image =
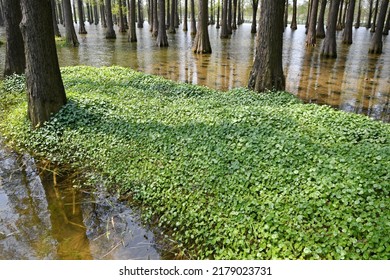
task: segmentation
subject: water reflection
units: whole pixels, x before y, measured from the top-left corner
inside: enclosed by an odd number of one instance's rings
[[[77,177],[67,176],[53,176],[53,172],[38,172],[34,159],[26,155],[21,157],[3,147],[3,143],[0,138],[0,259],[159,259],[165,256],[171,258],[160,246],[156,244],[154,234],[140,223],[139,214],[130,208],[102,190],[87,192],[74,187],[78,182]]]
[[[234,32],[231,39],[219,39],[219,31],[212,25],[209,29],[213,53],[209,55],[196,55],[191,52],[193,36],[180,30],[174,35],[168,34],[169,48],[159,48],[155,46],[155,39],[149,31],[149,26],[145,22],[145,27],[137,30],[138,43],[128,43],[126,34],[117,32],[117,40],[104,40],[104,30],[99,26],[87,25],[88,35],[79,35],[81,44],[78,48],[59,47],[58,54],[61,66],[78,65],[106,66],[117,65],[133,68],[144,72],[163,76],[170,79],[197,84],[205,85],[215,88],[224,90],[236,87],[246,86],[253,60],[255,40],[255,36],[250,33],[250,24],[243,24]],[[390,68],[390,51],[389,36],[384,37],[384,53],[380,55],[368,54],[369,43],[372,35],[366,28],[354,29],[353,42],[351,46],[341,44],[342,31],[338,33],[338,59],[321,59],[319,54],[323,40],[319,39],[316,48],[305,48],[305,30],[303,26],[299,26],[296,32],[287,27],[284,33],[284,69],[286,77],[286,89],[305,101],[331,105],[344,111],[366,114],[374,118],[389,122]],[[0,49],[0,66],[2,71],[4,63],[4,47]],[[0,36],[4,39],[4,29],[0,29]],[[63,27],[60,26],[61,32],[64,33]]]

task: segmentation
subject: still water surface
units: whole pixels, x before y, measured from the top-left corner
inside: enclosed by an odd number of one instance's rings
[[[219,39],[219,31],[213,26],[209,27],[210,37],[213,53],[209,55],[194,55],[191,50],[193,38],[188,32],[182,32],[180,27],[175,34],[168,34],[169,48],[159,48],[155,46],[155,39],[151,35],[146,21],[143,29],[137,29],[138,43],[128,43],[126,33],[117,33],[117,40],[104,40],[104,29],[99,25],[86,25],[88,35],[78,35],[81,44],[78,48],[68,47],[58,47],[58,55],[61,66],[79,65],[102,66],[118,65],[128,67],[148,73],[160,75],[173,80],[209,86],[213,88],[225,90],[237,87],[246,87],[253,60],[255,43],[255,35],[250,34],[250,24],[242,24],[233,34],[230,39]],[[342,31],[338,33],[338,59],[320,59],[320,51],[323,40],[319,39],[316,48],[305,47],[305,27],[300,25],[296,31],[286,28],[284,35],[284,51],[283,55],[284,71],[286,78],[286,89],[293,93],[306,102],[330,105],[341,110],[363,114],[386,122],[390,122],[390,36],[384,36],[384,50],[382,55],[376,55],[368,54],[368,48],[372,34],[365,28],[354,29],[353,44],[349,46],[341,44]],[[0,66],[2,71],[4,63],[4,55],[5,47],[0,48]],[[0,32],[0,37],[4,37],[4,28]],[[60,25],[60,31],[64,35],[64,28]]]

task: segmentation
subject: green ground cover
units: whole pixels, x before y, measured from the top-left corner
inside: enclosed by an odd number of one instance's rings
[[[103,176],[107,184],[123,194],[129,194],[143,206],[144,219],[158,223],[186,256],[197,259],[390,259],[390,216],[389,212],[390,168],[390,126],[363,116],[341,112],[325,106],[303,104],[290,94],[281,92],[260,94],[243,89],[221,92],[198,86],[177,83],[153,76],[118,67],[101,68],[81,67],[62,68],[63,78],[69,100],[66,106],[43,127],[32,131],[26,118],[27,108],[22,78],[15,76],[3,82],[0,97],[0,130],[11,145],[59,163],[72,163],[73,167],[92,171]]]

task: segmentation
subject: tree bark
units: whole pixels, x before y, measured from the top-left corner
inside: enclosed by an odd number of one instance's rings
[[[123,6],[122,0],[120,0],[118,1],[119,13],[119,32],[121,33],[125,33],[126,31],[124,19]]]
[[[6,43],[5,66],[4,72],[4,76],[8,76],[14,74],[24,74],[26,65],[25,59],[24,46],[22,34],[19,28],[19,25],[22,19],[22,14],[20,5],[19,1],[11,0],[3,0],[3,8]]]
[[[372,22],[370,32],[373,33],[374,33],[376,29],[378,12],[379,4],[379,0],[376,0],[376,2],[374,14],[373,23]]]
[[[64,25],[64,19],[62,5],[62,0],[58,2],[57,5],[59,21],[60,24]]]
[[[58,24],[56,16],[56,7],[55,0],[51,0],[52,14],[52,19],[53,23],[54,33],[56,37],[61,37],[60,30],[59,32]]]
[[[283,73],[282,62],[283,34],[284,27],[283,20],[284,6],[285,0],[261,0],[261,4],[258,36],[256,40],[256,51],[254,64],[249,79],[248,86],[249,88],[259,92],[263,92],[267,90],[285,90],[285,78]]]
[[[223,38],[228,38],[229,35],[228,30],[228,24],[227,20],[228,14],[228,0],[222,0],[223,2],[222,15],[221,32],[220,37]]]
[[[353,24],[355,5],[355,0],[350,0],[349,3],[347,14],[347,18],[343,35],[343,41],[341,41],[345,44],[352,44],[353,40],[352,39],[352,34]]]
[[[284,19],[284,26],[287,27],[288,25],[288,10],[289,4],[288,0],[286,0],[285,6]]]
[[[128,40],[130,42],[137,42],[136,29],[136,0],[129,0],[129,6],[128,4],[129,10],[129,21]]]
[[[137,27],[139,28],[143,28],[143,24],[144,20],[143,15],[143,11],[142,0],[138,0],[138,10],[137,8],[138,14]]]
[[[333,58],[337,58],[337,52],[336,33],[337,17],[340,1],[341,0],[332,0],[330,8],[329,17],[328,27],[323,45],[321,53],[321,56]]]
[[[382,39],[383,31],[385,23],[386,16],[389,3],[389,0],[382,0],[382,1],[379,14],[377,21],[376,28],[376,30],[371,40],[371,44],[369,49],[369,53],[373,53],[380,54],[382,53],[383,44]]]
[[[111,0],[105,0],[105,8],[106,20],[107,28],[105,34],[105,38],[108,39],[114,39],[116,38],[116,34],[114,29],[113,26],[114,26],[113,21],[112,13]]]
[[[33,127],[36,128],[44,124],[53,114],[57,113],[66,102],[66,97],[59,67],[55,43],[52,21],[51,0],[20,0],[23,17],[20,27],[23,36],[26,59],[26,80],[28,96],[28,115]]]
[[[198,30],[195,38],[194,43],[193,49],[194,53],[200,53],[204,54],[208,53],[212,53],[211,45],[209,40],[208,25],[208,0],[199,0],[199,9],[198,26]]]
[[[103,2],[101,5],[100,3],[100,8],[101,20],[101,24],[103,28],[107,28],[106,16],[105,11],[105,6]]]
[[[171,0],[170,13],[170,23],[168,33],[174,34],[176,33],[175,26],[174,21],[175,23],[175,8],[176,2],[175,0]]]
[[[360,27],[361,21],[361,0],[359,0],[358,9],[357,19],[355,25],[354,25],[356,29]]]
[[[217,9],[217,16],[216,29],[220,29],[220,0],[218,0]]]
[[[344,4],[344,0],[341,0],[340,2],[338,14],[338,19],[336,27],[336,30],[342,30],[342,16]]]
[[[369,5],[369,10],[368,19],[366,27],[367,29],[371,28],[372,17],[373,9],[373,1],[375,0],[370,0]]]
[[[233,30],[237,29],[237,0],[233,0],[233,16],[232,29],[235,29]]]
[[[308,33],[306,37],[306,45],[309,46],[315,46],[316,44],[316,30],[317,20],[318,8],[319,0],[312,0],[311,10],[310,15],[310,19],[308,29]]]
[[[257,23],[257,15],[259,0],[252,0],[252,18],[251,29],[251,33],[255,34],[257,31],[257,27],[256,29]]]
[[[185,0],[184,5],[184,10],[183,25],[183,31],[188,31],[188,24],[187,20],[188,16],[188,0]]]
[[[94,1],[93,5],[94,17],[94,21],[95,25],[98,25],[99,23],[99,17],[98,6],[97,1]]]
[[[387,35],[389,34],[390,24],[390,9],[389,9],[386,22],[383,32],[383,35]]]
[[[190,17],[191,25],[191,33],[189,34],[193,35],[196,35],[197,31],[196,25],[195,14],[195,7],[194,0],[191,0],[191,19]]]
[[[327,0],[321,0],[321,6],[319,15],[318,19],[316,35],[317,38],[325,38],[325,27],[324,29],[325,24],[324,22],[326,6],[327,4]]]
[[[83,4],[82,0],[77,0],[78,7],[79,23],[79,34],[87,34],[87,32],[85,28],[85,22],[83,10]]]
[[[158,33],[158,29],[159,23],[158,19],[157,6],[157,0],[152,0],[153,4],[153,24],[152,35],[153,37],[157,37]],[[164,24],[166,23],[162,23],[160,24]]]
[[[156,45],[159,47],[167,47],[169,46],[167,36],[165,21],[166,21],[165,16],[165,0],[158,0],[158,14],[159,28],[158,32]]]
[[[290,27],[291,29],[296,30],[297,28],[297,0],[293,0],[293,10],[292,19]]]
[[[69,45],[78,46],[79,42],[76,33],[73,22],[72,10],[70,0],[63,0],[64,19],[65,21],[65,36],[66,44]]]

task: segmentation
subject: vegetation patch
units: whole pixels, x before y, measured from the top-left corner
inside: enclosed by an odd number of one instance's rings
[[[82,67],[70,67],[61,69],[68,97],[68,104],[39,130],[32,131],[27,119],[25,95],[20,88],[23,81],[15,77],[3,83],[0,96],[0,132],[15,146],[59,163],[72,163],[75,168],[88,168],[103,176],[111,186],[123,194],[131,194],[132,198],[143,205],[144,219],[156,221],[190,258],[203,259],[390,259],[390,217],[389,213],[390,161],[390,126],[363,116],[341,112],[325,106],[303,104],[290,94],[281,92],[272,92],[260,94],[243,89],[221,92],[202,87],[178,83],[119,67],[100,68]]]

